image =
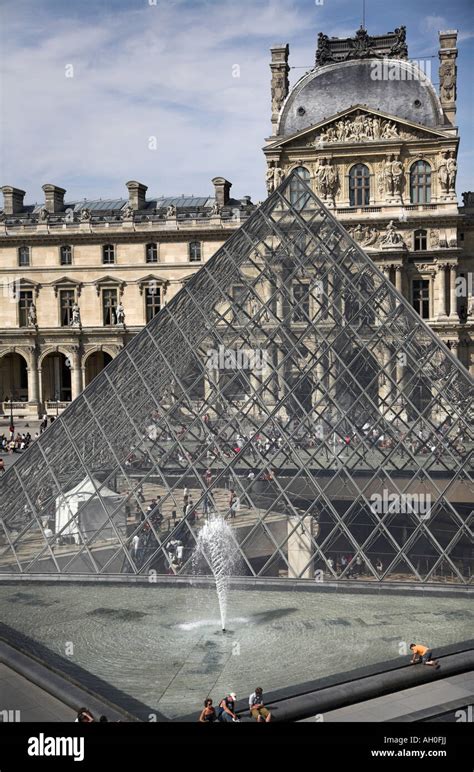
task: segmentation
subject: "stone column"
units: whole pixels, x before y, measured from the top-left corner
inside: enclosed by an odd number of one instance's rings
[[[38,368],[37,353],[35,348],[31,347],[30,352],[30,356],[28,370],[28,400],[29,406],[33,408],[33,412],[39,415],[39,379]]]
[[[314,567],[311,559],[314,549],[311,537],[313,530],[313,520],[312,516],[308,516],[301,518],[289,516],[288,519],[288,533],[290,534],[287,542],[288,554],[289,578],[314,579]]]
[[[82,391],[82,377],[81,358],[79,346],[72,346],[71,377],[71,394],[72,400],[76,399]]]
[[[386,413],[390,406],[390,399],[389,399],[391,388],[391,382],[389,377],[390,373],[389,371],[390,367],[390,348],[386,345],[382,343],[381,357],[383,368],[380,372],[378,388],[379,406],[382,413]]]
[[[315,407],[324,396],[324,378],[325,370],[324,372],[323,351],[320,346],[316,355],[320,357],[315,366],[315,378],[316,382],[312,394],[312,406]],[[318,408],[318,412],[322,412],[324,409],[324,405],[319,404]]]
[[[433,315],[438,318],[446,318],[447,314],[446,303],[446,288],[445,283],[446,271],[447,265],[443,263],[438,265],[438,270],[437,274],[438,280],[438,313]]]
[[[396,289],[402,296],[403,294],[402,284],[403,272],[403,265],[395,265],[395,283]]]
[[[459,339],[452,339],[448,341],[449,347],[453,355],[458,359],[459,359]]]
[[[457,276],[457,267],[454,263],[449,266],[450,270],[450,313],[449,318],[452,320],[459,321],[459,318],[457,308],[456,282]]]

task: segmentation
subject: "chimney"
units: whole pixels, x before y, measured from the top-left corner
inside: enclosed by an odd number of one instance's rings
[[[440,42],[439,55],[440,64],[439,71],[439,85],[441,106],[444,114],[445,123],[455,125],[456,117],[456,100],[457,68],[456,63],[458,51],[456,47],[457,39],[457,30],[439,31],[439,44]]]
[[[279,115],[282,105],[288,94],[289,90],[289,46],[288,44],[275,45],[271,49],[271,61],[270,65],[271,73],[271,98],[272,102],[271,107],[272,112],[271,114],[272,132],[276,135]]]
[[[229,195],[232,184],[223,177],[217,177],[212,179],[213,184],[215,189],[215,195],[216,201],[219,207],[223,207],[227,205],[229,201],[230,196]]]
[[[137,210],[145,208],[146,204],[146,192],[148,187],[136,181],[130,181],[125,184],[129,192],[129,205],[133,210]]]
[[[67,190],[52,184],[46,184],[41,187],[45,194],[45,209],[50,213],[57,213],[63,211],[64,207],[64,196]]]
[[[2,187],[2,191],[4,198],[4,214],[9,215],[18,213],[22,211],[24,207],[23,199],[25,195],[25,191],[7,185]]]

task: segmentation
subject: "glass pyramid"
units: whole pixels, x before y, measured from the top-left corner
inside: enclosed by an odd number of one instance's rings
[[[238,575],[324,581],[352,579],[468,584],[473,575],[472,382],[466,371],[300,178],[292,174],[86,389],[0,480],[0,572],[39,574],[191,574],[193,570],[211,573],[204,557],[196,569],[191,556],[205,519],[220,513],[231,524],[234,546],[233,569]]]

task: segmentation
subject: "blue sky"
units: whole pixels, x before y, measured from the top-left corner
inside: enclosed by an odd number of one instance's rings
[[[0,182],[25,189],[27,202],[42,201],[41,185],[48,182],[67,188],[66,199],[126,196],[125,182],[134,178],[148,185],[148,195],[212,194],[211,177],[223,175],[232,182],[234,196],[251,195],[254,201],[265,198],[263,144],[270,131],[270,45],[289,42],[292,84],[313,65],[318,31],[334,36],[353,35],[361,22],[362,0],[303,0],[83,0],[77,3],[66,0],[1,0],[2,54],[0,69],[2,81],[1,122],[3,131]],[[471,0],[398,0],[366,0],[366,26],[371,35],[387,32],[405,23],[410,59],[431,59],[433,83],[438,84],[438,29],[459,29],[458,122],[462,136],[457,191],[474,189],[473,124],[474,21]]]

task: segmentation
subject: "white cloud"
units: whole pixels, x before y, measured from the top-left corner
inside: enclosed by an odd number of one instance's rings
[[[210,5],[210,14],[197,5],[165,4],[117,14],[98,24],[96,19],[78,18],[74,24],[61,19],[47,29],[40,15],[35,43],[35,27],[30,18],[23,42],[9,47],[3,59],[4,99],[8,106],[5,133],[4,181],[27,188],[28,197],[42,198],[40,187],[44,182],[67,183],[69,197],[125,194],[125,181],[136,177],[150,186],[150,193],[211,192],[210,177],[220,174],[230,177],[237,195],[253,192],[258,196],[263,193],[263,156],[260,151],[266,131],[270,132],[270,94],[269,45],[305,27],[304,20],[292,3],[275,0],[258,7],[250,0],[237,3],[228,1]],[[149,136],[157,136],[158,150],[148,150]],[[65,66],[72,63],[75,77],[65,78]],[[233,64],[240,65],[240,78],[231,77]]]

